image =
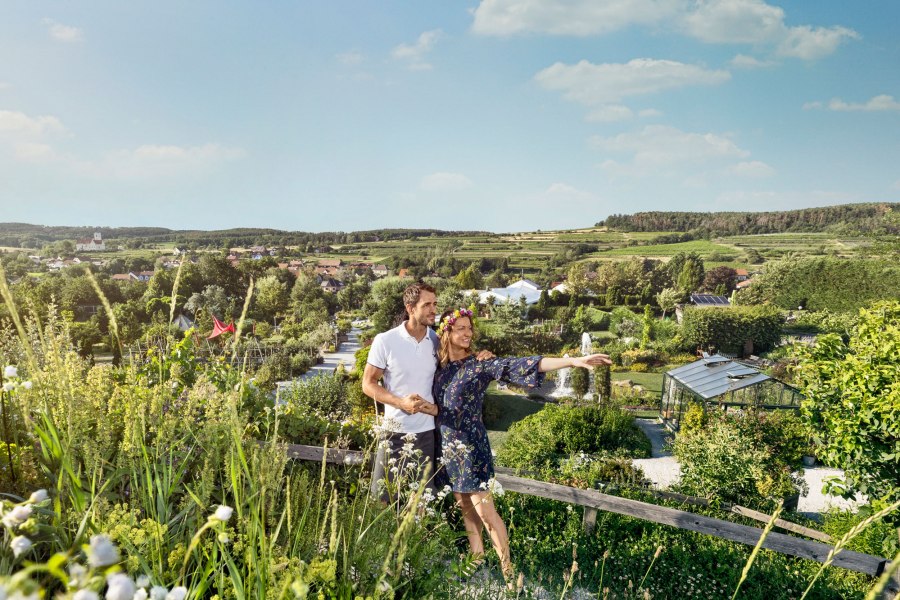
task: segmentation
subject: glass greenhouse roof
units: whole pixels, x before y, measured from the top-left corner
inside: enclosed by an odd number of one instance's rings
[[[772,378],[757,370],[720,355],[714,355],[677,368],[667,372],[668,376],[674,379],[705,399],[711,399],[729,392],[759,384]]]

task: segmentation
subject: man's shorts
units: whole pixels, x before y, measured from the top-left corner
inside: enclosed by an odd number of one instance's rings
[[[384,439],[388,444],[379,443],[374,464],[370,491],[372,496],[387,503],[398,496],[394,485],[384,485],[385,475],[387,475],[387,481],[393,484],[397,481],[397,477],[402,475],[399,485],[406,487],[413,482],[419,483],[424,473],[425,465],[429,465],[429,478],[425,486],[434,492],[435,452],[435,429],[415,434],[409,434],[400,432],[390,433]],[[410,456],[410,449],[403,450],[406,444],[411,444],[414,455]],[[404,438],[411,435],[416,438],[408,443]],[[421,453],[414,453],[417,449]]]

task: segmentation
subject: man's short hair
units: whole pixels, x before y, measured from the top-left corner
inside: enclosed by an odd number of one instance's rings
[[[435,288],[420,280],[410,285],[404,290],[403,297],[403,302],[404,306],[412,305],[416,305],[418,302],[422,291],[426,291],[436,295]]]

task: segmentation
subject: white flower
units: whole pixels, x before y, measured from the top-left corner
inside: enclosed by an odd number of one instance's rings
[[[73,595],[73,600],[99,600],[99,596],[96,592],[88,590],[80,590]]]
[[[213,517],[216,520],[224,522],[229,520],[232,516],[234,510],[230,507],[225,505],[219,505],[214,514]]]
[[[105,596],[106,600],[133,600],[136,590],[134,583],[130,577],[124,574],[116,573],[107,578],[108,589]],[[92,539],[99,537],[106,537],[104,536],[93,536]],[[116,548],[109,543],[114,550]]]
[[[10,511],[3,516],[2,520],[3,524],[10,528],[20,525],[30,518],[32,511],[31,506],[27,504],[16,506]]]
[[[33,545],[30,539],[24,536],[20,535],[11,540],[10,545],[15,557],[19,556],[23,553],[28,551]]]
[[[12,391],[15,387],[15,384],[11,382],[7,382],[3,384],[2,389],[4,392],[8,392]]]
[[[149,594],[150,600],[165,600],[167,596],[168,592],[167,588],[160,586],[153,586],[151,589]]]
[[[29,498],[28,502],[36,504],[44,501],[48,499],[48,494],[46,489],[39,489],[31,494]]]
[[[7,365],[4,370],[4,378],[10,378],[17,377],[18,375],[17,367],[13,365]]]
[[[32,389],[32,385],[33,385],[31,381],[26,381],[21,384],[26,390],[28,390]]]
[[[187,595],[187,591],[186,587],[182,586],[178,586],[173,588],[166,597],[166,600],[184,600]]]
[[[86,584],[87,570],[84,566],[78,563],[70,563],[69,570],[70,585],[74,587],[78,587]]]
[[[94,567],[102,567],[112,565],[120,561],[119,551],[107,535],[103,534],[99,534],[91,537],[89,546],[87,550],[88,560],[89,564]],[[130,578],[129,581],[133,587]]]
[[[148,595],[146,590],[142,588],[139,588],[135,594],[133,598],[133,600],[146,600],[148,599]]]
[[[150,584],[150,578],[146,575],[139,575],[136,580],[137,587],[142,588],[147,588]]]

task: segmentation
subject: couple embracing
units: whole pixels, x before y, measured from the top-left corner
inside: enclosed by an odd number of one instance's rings
[[[388,456],[398,457],[404,445],[411,442],[435,476],[428,483],[429,488],[446,484],[452,489],[456,504],[461,510],[471,553],[478,559],[484,555],[482,529],[486,529],[499,558],[506,584],[513,583],[514,571],[510,558],[507,530],[494,505],[489,483],[494,476],[493,460],[486,429],[482,420],[483,398],[490,382],[495,380],[524,387],[538,387],[543,381],[545,372],[568,367],[590,367],[610,363],[608,356],[600,354],[574,358],[555,358],[536,356],[517,358],[498,358],[486,350],[474,355],[471,347],[474,334],[474,315],[466,308],[445,311],[440,318],[436,332],[432,329],[437,311],[436,290],[422,281],[405,288],[403,300],[408,319],[393,329],[377,335],[372,344],[363,378],[363,390],[368,396],[385,405],[385,418],[393,424],[395,431],[387,434],[386,443],[380,444],[373,471],[372,493],[387,500],[379,490],[385,478],[392,479]],[[435,456],[440,457],[441,468],[436,472]]]

